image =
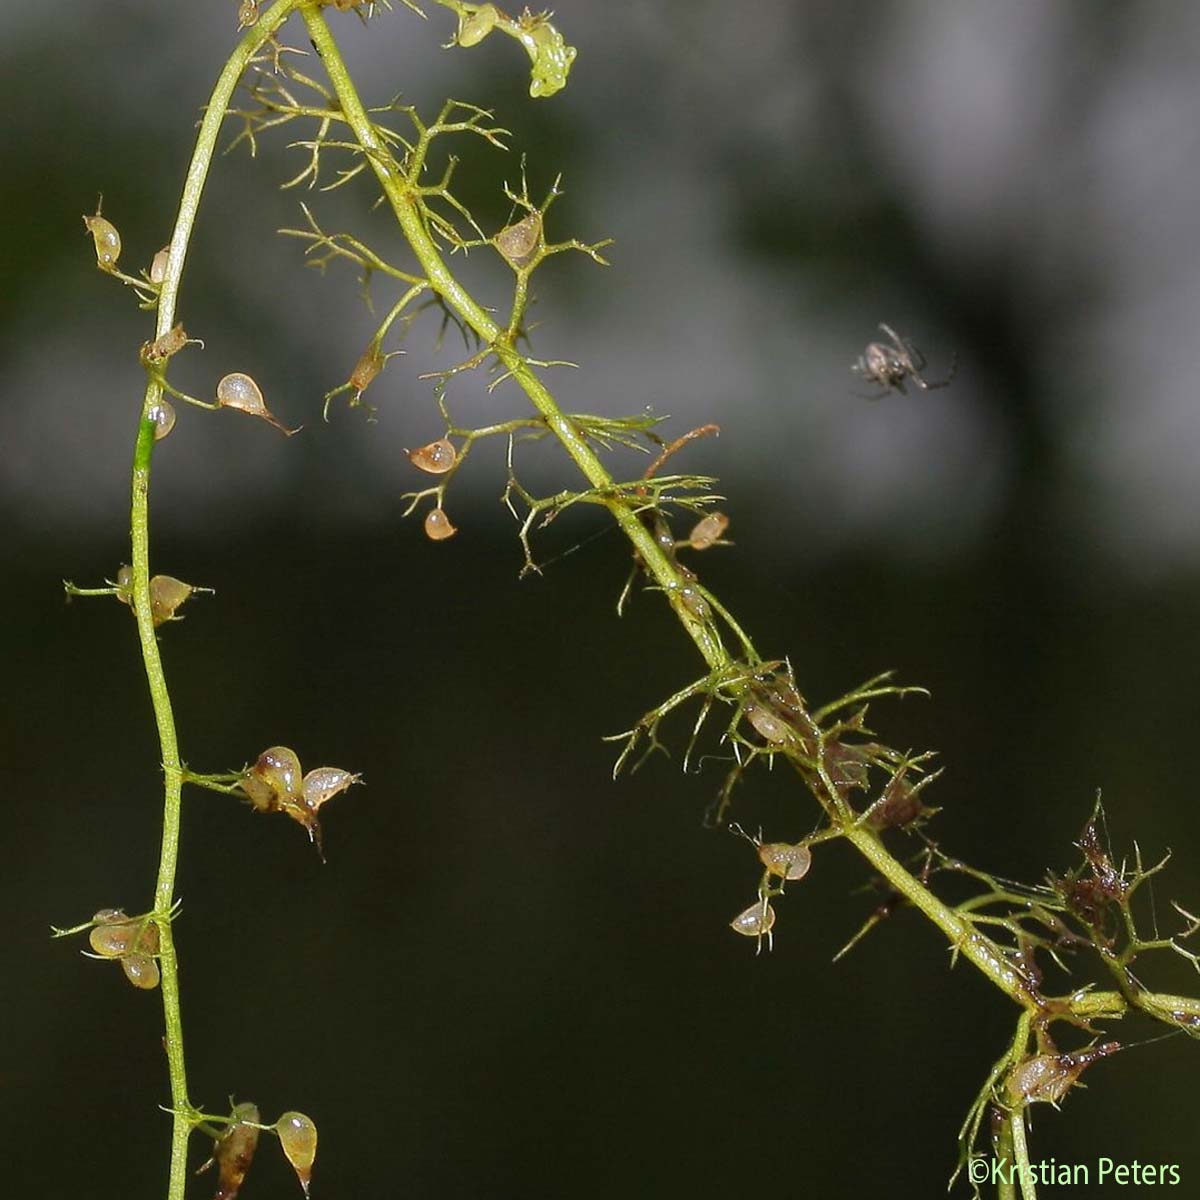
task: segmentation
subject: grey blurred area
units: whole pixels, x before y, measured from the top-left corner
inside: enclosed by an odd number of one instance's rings
[[[566,513],[540,536],[545,575],[522,580],[500,444],[474,454],[446,501],[459,536],[429,544],[401,496],[424,483],[403,454],[442,431],[427,374],[471,352],[428,313],[369,392],[378,420],[321,397],[345,379],[394,293],[335,263],[321,276],[277,229],[303,223],[300,204],[404,266],[402,243],[362,177],[335,191],[278,189],[304,162],[298,125],[216,162],[184,281],[180,319],[206,345],[174,360],[172,382],[206,398],[226,371],[251,372],[295,439],[233,413],[182,408],[154,463],[155,568],[217,589],[161,634],[187,761],[210,771],[238,766],[272,743],[364,773],[366,786],[329,805],[324,868],[295,828],[200,791],[186,802],[179,931],[193,1101],[220,1110],[229,1096],[312,1113],[323,1136],[312,1195],[486,1197],[943,1195],[962,1115],[1007,1039],[1014,1014],[910,913],[900,913],[834,967],[829,960],[876,904],[864,867],[833,849],[780,905],[774,954],[758,957],[725,926],[753,897],[756,864],[746,844],[701,824],[722,769],[680,774],[678,751],[613,786],[610,735],[701,672],[653,592],[614,617],[630,557],[595,513]],[[489,234],[512,217],[501,181],[542,194],[563,173],[549,236],[615,240],[605,271],[580,254],[551,261],[538,276],[533,352],[579,364],[546,375],[571,412],[669,415],[668,433],[720,423],[678,466],[719,475],[734,548],[709,551],[696,566],[769,654],[790,655],[805,694],[822,700],[887,667],[934,693],[872,714],[892,743],[942,751],[935,835],[970,862],[1034,881],[1065,866],[1099,788],[1120,850],[1176,851],[1156,903],[1200,904],[1200,831],[1190,767],[1200,611],[1200,414],[1194,368],[1200,303],[1200,12],[1172,3],[560,1],[555,18],[580,53],[563,94],[530,101],[525,60],[511,41],[446,52],[454,22],[446,11],[330,15],[365,97],[434,113],[447,95],[493,108],[513,150],[461,144],[460,194]],[[167,1130],[157,1002],[45,934],[108,906],[146,907],[157,853],[157,750],[129,616],[107,600],[62,601],[61,578],[94,585],[128,557],[128,473],[150,317],[97,269],[80,218],[102,199],[133,273],[167,240],[200,109],[235,35],[236,3],[10,5],[0,54],[1,142],[0,500],[5,512],[6,864],[0,875],[9,935],[0,1094],[7,1177],[21,1195],[109,1197],[162,1194]],[[1175,1039],[1107,1060],[1063,1109],[1036,1122],[1034,1151],[1062,1161],[1174,1161],[1195,1188],[1193,1048]],[[849,371],[883,321],[913,341],[948,388],[883,395]],[[742,788],[737,819],[789,839],[812,828],[816,812],[778,772]],[[524,415],[521,394],[474,371],[451,381],[446,403],[462,425]],[[517,448],[519,478],[539,495],[575,485],[562,454],[541,443]],[[487,304],[506,304],[504,264],[481,250],[453,262]],[[291,1196],[295,1183],[265,1145],[243,1196]],[[1167,963],[1148,982],[1195,992],[1195,978]],[[619,451],[613,468],[632,478],[645,462]]]

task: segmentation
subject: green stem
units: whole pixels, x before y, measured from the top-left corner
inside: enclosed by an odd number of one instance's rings
[[[311,39],[322,61],[347,121],[367,158],[401,227],[433,289],[497,355],[594,489],[613,489],[615,482],[583,435],[563,413],[552,395],[507,338],[505,330],[476,302],[448,269],[422,219],[419,199],[399,173],[389,169],[390,152],[378,134],[358,94],[336,42],[315,0],[306,0],[299,6]],[[687,582],[626,501],[615,498],[604,502],[666,594],[682,624],[711,668],[728,665],[731,661],[710,623],[698,619],[685,605],[682,593]]]
[[[1023,1110],[1017,1109],[1009,1114],[1006,1121],[1012,1141],[1014,1162],[1016,1167],[1023,1200],[1036,1200],[1036,1188],[1030,1164],[1029,1153],[1026,1138]]]
[[[311,38],[320,55],[346,119],[363,149],[415,254],[435,291],[497,354],[592,486],[600,490],[614,487],[614,479],[532,369],[503,339],[504,332],[453,277],[426,229],[419,207],[399,173],[387,169],[388,153],[358,95],[335,40],[316,3],[308,0],[300,6]],[[1030,1003],[1029,993],[1018,973],[1006,963],[993,943],[975,931],[927,889],[884,849],[876,835],[861,828],[849,831],[848,838],[895,888],[943,930],[955,949],[974,964],[1002,990],[1023,1006]],[[668,597],[679,618],[712,670],[730,666],[733,660],[706,623],[698,620],[682,603],[678,594],[686,582],[629,506],[614,500],[606,504]]]
[[[888,883],[894,889],[918,909],[944,933],[954,951],[972,962],[993,984],[1025,1008],[1040,1007],[1040,1002],[1020,974],[1002,954],[997,946],[924,886],[886,850],[877,834],[862,825],[851,825],[843,835]]]
[[[995,1159],[1001,1167],[997,1189],[997,1200],[1017,1200],[1016,1184],[1007,1172],[1009,1167],[1015,1160],[1012,1131],[1009,1121],[1005,1119],[998,1132],[994,1149]]]
[[[165,1044],[171,1091],[172,1131],[167,1200],[183,1200],[187,1176],[187,1145],[192,1123],[186,1073],[177,956],[171,927],[181,822],[182,765],[168,687],[157,642],[150,600],[149,489],[156,426],[149,413],[163,398],[163,379],[153,370],[148,375],[134,454],[131,497],[132,603],[159,741],[164,777],[162,836],[153,910],[160,937],[159,964],[164,1015]],[[207,105],[184,184],[158,300],[156,338],[172,329],[187,251],[207,174],[216,149],[217,136],[235,89],[251,59],[296,7],[297,0],[278,0],[241,39],[222,70]]]
[[[1021,1187],[1024,1188],[1024,1176],[1028,1174],[1028,1154],[1023,1121],[1023,1109],[1013,1113],[1005,1113],[998,1135],[996,1153],[1004,1167],[998,1191],[998,1200],[1017,1200],[1017,1179],[1021,1179]],[[1033,1012],[1027,1008],[1020,1015],[1006,1061],[1005,1075],[1012,1071],[1024,1060],[1030,1039],[1033,1021]],[[1015,1180],[1011,1170],[1015,1165],[1019,1174]]]
[[[712,671],[735,665],[711,623],[697,618],[684,602],[682,592],[689,583],[637,515],[635,505],[615,493],[615,481],[578,428],[568,418],[527,361],[514,349],[511,338],[471,296],[450,271],[425,225],[416,188],[404,178],[364,106],[317,0],[303,0],[299,7],[312,42],[322,60],[346,122],[363,151],[433,291],[492,349],[593,488],[599,492],[614,491],[604,502],[665,594],[677,617]],[[844,825],[845,836],[895,890],[928,917],[947,937],[954,952],[972,962],[994,985],[1028,1011],[1039,1010],[1043,1004],[995,944],[940,900],[885,849],[875,833],[851,822]],[[1073,1011],[1119,1016],[1128,1009],[1128,1003],[1117,993],[1079,993],[1065,1005]],[[750,654],[754,654],[750,640],[720,604],[712,604]]]
[[[585,439],[564,414],[547,388],[505,337],[505,333],[450,272],[429,233],[409,184],[388,166],[390,155],[359,97],[336,42],[315,0],[305,0],[299,7],[347,121],[373,169],[397,219],[434,291],[493,349],[594,489],[613,489],[615,481]],[[938,925],[958,951],[980,968],[993,982],[1021,1004],[1029,1000],[1017,973],[1005,964],[993,944],[972,930],[884,850],[877,837],[861,828],[848,837],[896,889]],[[614,499],[606,504],[665,593],[677,616],[712,670],[731,666],[733,661],[708,624],[696,618],[682,602],[680,593],[687,582],[628,504]]]

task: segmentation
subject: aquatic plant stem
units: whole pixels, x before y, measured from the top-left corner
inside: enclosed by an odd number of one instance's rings
[[[171,1092],[172,1131],[167,1200],[183,1200],[187,1176],[187,1142],[194,1122],[188,1095],[177,954],[173,938],[172,918],[181,824],[182,765],[170,695],[156,636],[150,597],[149,491],[156,425],[151,415],[164,396],[162,369],[149,368],[133,460],[131,498],[131,600],[159,741],[164,783],[162,834],[153,910],[160,940],[159,961],[164,1018],[164,1038]],[[294,10],[297,0],[280,0],[246,32],[226,62],[209,99],[186,176],[163,279],[158,292],[156,338],[169,332],[175,322],[176,304],[189,242],[220,128],[235,89],[251,59]]]
[[[697,618],[683,602],[682,592],[687,582],[655,540],[627,498],[617,497],[615,480],[529,364],[506,339],[505,332],[454,277],[430,235],[411,186],[391,164],[393,159],[362,103],[336,41],[316,0],[304,0],[300,8],[313,44],[321,58],[346,121],[363,150],[404,233],[433,290],[496,354],[593,488],[614,493],[606,505],[663,591],[680,621],[711,669],[730,668],[734,662],[709,623]],[[1019,1004],[1030,1005],[1029,994],[1018,973],[1005,963],[999,949],[986,937],[973,930],[884,849],[877,836],[866,828],[853,827],[847,831],[848,840],[887,878],[889,884],[933,921],[945,933],[955,951],[976,965],[993,983]]]
[[[1014,1161],[1013,1131],[1010,1121],[1006,1119],[999,1125],[994,1148],[995,1159],[1001,1166],[997,1187],[996,1200],[1017,1200],[1016,1182],[1009,1175],[1008,1168]]]
[[[501,326],[476,302],[450,270],[430,234],[417,188],[406,176],[367,113],[318,0],[305,0],[298,6],[334,91],[343,117],[368,162],[433,292],[497,357],[625,533],[643,565],[663,591],[674,612],[713,673],[737,667],[711,622],[700,618],[684,601],[688,579],[660,546],[638,513],[638,501],[620,489],[579,428],[569,419],[526,358],[516,350],[510,331]],[[1046,999],[1036,991],[994,940],[936,895],[885,848],[878,834],[861,823],[836,817],[837,832],[861,854],[896,893],[927,917],[945,936],[954,957],[968,960],[1028,1015],[1045,1015],[1047,1007],[1081,1021],[1122,1017],[1133,1005],[1153,1015],[1167,1013],[1200,1023],[1200,1000],[1145,992],[1129,999],[1117,991],[1079,991],[1069,996]],[[705,593],[753,661],[758,657],[748,637],[715,598]]]
[[[447,267],[424,222],[418,200],[400,174],[388,167],[392,157],[367,113],[319,5],[311,0],[300,4],[312,43],[321,57],[344,116],[362,148],[413,251],[434,290],[483,341],[490,346],[591,485],[601,493],[612,488],[614,497],[604,502],[667,596],[676,614],[710,667],[716,668],[732,662],[709,623],[697,618],[684,604],[684,579],[634,511],[635,506],[615,494],[615,481],[581,433],[566,416],[544,384],[507,338],[506,331],[475,301]]]
[[[1007,1115],[1006,1122],[1011,1136],[1013,1151],[1013,1160],[1020,1185],[1022,1200],[1036,1200],[1036,1188],[1031,1166],[1025,1130],[1025,1115],[1023,1109],[1016,1109]]]

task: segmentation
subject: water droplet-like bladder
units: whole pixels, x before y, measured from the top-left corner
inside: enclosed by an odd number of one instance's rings
[[[309,1193],[312,1169],[316,1154],[318,1135],[314,1122],[303,1113],[291,1111],[281,1115],[275,1126],[283,1152],[295,1171],[306,1197]]]
[[[542,215],[535,210],[519,221],[502,229],[494,238],[494,244],[504,258],[515,268],[523,267],[530,261],[538,247],[542,236]]]
[[[83,221],[86,231],[92,236],[96,254],[97,266],[102,270],[109,272],[115,271],[122,247],[120,235],[114,225],[100,215],[99,206],[95,215],[83,215]]]
[[[430,510],[424,521],[424,532],[429,539],[436,541],[445,540],[457,534],[457,529],[451,522],[444,510],[439,507]]]
[[[156,958],[161,943],[157,924],[147,916],[130,918],[121,909],[102,909],[91,918],[95,923],[89,934],[89,943],[93,952],[101,957],[120,961],[125,977],[136,987],[146,990],[155,989],[160,983],[160,974]]]
[[[407,452],[409,459],[419,469],[430,474],[443,474],[454,468],[458,461],[458,454],[454,446],[447,438],[444,437],[426,445]]]
[[[289,437],[298,432],[300,427],[289,429],[280,422],[267,407],[260,388],[253,378],[243,372],[236,372],[225,375],[219,382],[216,391],[216,400],[219,407],[236,409],[266,421]]]
[[[804,877],[810,869],[812,861],[812,853],[805,844],[766,843],[758,846],[758,857],[770,874],[788,881],[796,881]]]
[[[252,766],[239,777],[238,784],[256,810],[262,812],[282,812],[302,825],[323,858],[322,833],[318,817],[320,807],[336,795],[361,781],[361,776],[338,767],[324,766],[316,768],[303,775],[299,757],[290,747],[276,746],[265,750]]]
[[[772,931],[777,916],[766,895],[760,895],[759,899],[752,905],[741,912],[730,923],[730,927],[734,932],[747,937],[754,937],[758,939],[758,952],[761,952],[762,940],[766,938],[769,949],[772,944]]]
[[[705,550],[717,542],[723,535],[729,524],[729,518],[721,512],[713,512],[700,519],[691,530],[688,539],[688,545],[695,550]]]
[[[176,416],[174,408],[164,397],[150,407],[147,413],[148,419],[154,423],[155,429],[154,436],[156,441],[161,441],[171,433],[176,423]]]

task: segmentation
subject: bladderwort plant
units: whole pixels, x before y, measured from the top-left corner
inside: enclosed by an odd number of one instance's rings
[[[900,907],[915,908],[939,930],[952,955],[979,971],[1014,1007],[1013,1036],[987,1074],[961,1128],[955,1182],[984,1194],[967,1165],[981,1152],[1010,1167],[986,1187],[1001,1200],[1036,1196],[1037,1182],[1026,1136],[1031,1105],[1062,1104],[1085,1070],[1123,1047],[1108,1035],[1114,1024],[1139,1013],[1171,1032],[1200,1038],[1200,998],[1155,991],[1142,980],[1147,956],[1169,952],[1200,968],[1187,943],[1200,921],[1176,904],[1179,928],[1162,934],[1150,903],[1151,882],[1166,864],[1114,858],[1098,802],[1080,835],[1078,865],[1029,885],[1001,878],[949,855],[930,834],[927,790],[939,775],[932,753],[894,749],[867,725],[873,703],[920,692],[883,674],[822,705],[807,701],[786,656],[766,657],[696,572],[696,557],[722,545],[727,524],[713,478],[665,469],[712,425],[667,439],[654,416],[565,412],[544,379],[559,361],[532,356],[527,316],[534,274],[550,259],[572,250],[603,264],[605,243],[550,237],[558,181],[539,199],[530,194],[522,164],[519,189],[503,186],[513,214],[503,229],[487,234],[452,190],[455,159],[438,157],[447,141],[472,137],[503,151],[510,136],[484,108],[455,99],[429,117],[395,101],[370,107],[361,99],[329,19],[382,17],[370,0],[279,0],[268,8],[243,0],[236,14],[240,35],[204,110],[170,241],[136,276],[120,268],[121,235],[100,207],[84,217],[100,270],[126,286],[155,318],[154,334],[140,349],[146,378],[133,459],[130,562],[102,587],[66,586],[72,595],[115,597],[132,609],[158,733],[164,784],[161,853],[152,903],[140,914],[107,908],[59,935],[86,933],[95,958],[117,960],[134,987],[161,989],[172,1120],[167,1200],[184,1197],[191,1135],[210,1138],[220,1200],[236,1197],[263,1132],[276,1137],[307,1194],[318,1140],[314,1122],[296,1111],[265,1123],[253,1101],[232,1102],[229,1113],[200,1112],[189,1099],[174,922],[178,912],[175,882],[184,784],[239,797],[261,813],[282,812],[300,824],[321,852],[320,807],[360,779],[341,767],[303,768],[294,749],[270,746],[241,772],[198,773],[182,760],[159,645],[160,632],[200,588],[150,571],[149,502],[153,450],[175,425],[174,403],[238,410],[294,434],[273,415],[253,377],[236,369],[222,376],[211,400],[186,395],[167,379],[174,356],[203,343],[188,335],[178,317],[180,282],[208,172],[227,122],[250,150],[275,127],[306,128],[304,166],[284,187],[369,183],[368,201],[387,205],[411,256],[399,267],[349,232],[327,232],[310,205],[299,227],[284,230],[319,267],[342,260],[399,292],[345,379],[324,396],[325,417],[337,402],[372,412],[365,396],[418,316],[431,310],[463,331],[470,353],[459,365],[424,376],[446,425],[441,438],[408,453],[413,465],[437,481],[405,498],[433,541],[454,536],[448,494],[463,463],[481,438],[504,438],[508,451],[503,498],[517,521],[525,572],[536,571],[535,534],[567,508],[584,504],[605,509],[630,543],[632,563],[618,611],[635,585],[661,594],[703,662],[700,673],[614,738],[621,743],[615,774],[667,747],[664,723],[679,709],[694,711],[682,758],[685,770],[696,760],[710,719],[729,769],[708,817],[746,839],[758,860],[748,906],[730,922],[734,932],[769,948],[788,884],[798,885],[828,843],[843,842],[863,857],[883,899],[842,953]],[[464,49],[513,38],[531,59],[530,96],[550,97],[566,85],[575,53],[546,13],[506,14],[495,5],[433,0],[457,19],[449,45]],[[773,766],[790,774],[815,810],[815,830],[798,841],[768,841],[729,819],[739,784]],[[518,411],[479,428],[460,427],[451,416],[450,389],[477,370],[487,373],[489,395],[508,382],[524,397]],[[583,480],[551,495],[535,496],[518,479],[519,451],[532,441],[558,443]],[[511,308],[501,320],[468,293],[447,260],[473,251],[492,256],[512,282]],[[900,392],[906,376],[924,388],[919,354],[884,325],[892,341],[859,362],[861,374]],[[646,452],[650,464],[633,478],[618,478],[606,462],[615,447]],[[289,21],[299,24],[316,57],[282,40]],[[402,4],[424,18],[416,0]]]

